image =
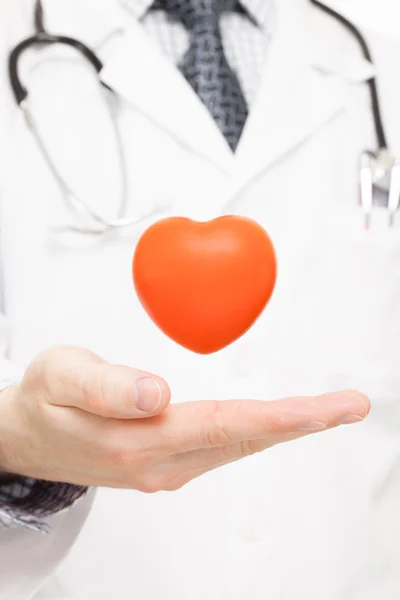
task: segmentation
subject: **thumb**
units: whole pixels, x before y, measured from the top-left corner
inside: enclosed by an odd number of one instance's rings
[[[42,365],[42,371],[46,376],[41,378],[45,386],[46,398],[49,404],[66,407],[74,407],[93,414],[108,418],[123,419],[143,418],[159,414],[168,406],[170,399],[170,391],[168,386],[162,378],[150,374],[130,367],[110,364],[91,352],[77,348],[66,347],[53,349],[42,354],[39,361]]]

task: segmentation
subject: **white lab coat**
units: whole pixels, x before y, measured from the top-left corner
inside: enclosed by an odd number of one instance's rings
[[[232,157],[212,120],[180,75],[151,43],[135,20],[115,1],[59,0],[45,3],[49,28],[96,44],[118,28],[122,30],[99,49],[105,64],[103,79],[121,94],[121,119],[128,171],[130,213],[141,216],[161,205],[165,215],[181,215],[203,220],[227,213],[247,215],[265,226],[275,243],[279,264],[277,289],[265,313],[250,332],[226,350],[203,358],[179,347],[159,333],[136,300],[131,281],[131,259],[138,236],[159,214],[128,230],[95,240],[51,231],[69,219],[56,186],[21,117],[9,98],[1,189],[1,219],[4,311],[9,329],[8,356],[23,368],[40,349],[59,343],[88,347],[107,359],[156,372],[169,381],[174,402],[214,398],[272,398],[358,387],[371,396],[374,411],[363,425],[343,428],[288,444],[211,473],[175,493],[146,495],[133,491],[100,490],[86,524],[73,545],[89,507],[91,495],[70,512],[54,518],[51,538],[18,529],[0,533],[0,600],[154,600],[167,597],[176,600],[399,600],[400,588],[400,226],[390,232],[384,227],[385,211],[378,208],[374,229],[366,234],[357,200],[357,162],[361,149],[375,147],[366,81],[372,66],[362,60],[357,44],[342,27],[309,6],[307,0],[278,0],[278,22],[261,88],[236,157]],[[31,91],[31,101],[54,155],[74,186],[110,215],[118,196],[118,169],[109,132],[95,129],[102,109],[89,70],[72,55],[52,49],[27,59],[22,74]],[[369,39],[378,65],[383,110],[392,148],[400,155],[400,47],[393,41],[370,35]],[[17,0],[9,0],[6,11],[17,10]],[[30,16],[31,0],[20,5]]]

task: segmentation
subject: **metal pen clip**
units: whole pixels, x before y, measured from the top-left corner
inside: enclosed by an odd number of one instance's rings
[[[394,227],[396,213],[400,205],[400,163],[397,163],[393,154],[387,149],[382,149],[377,153],[366,151],[362,153],[360,161],[360,174],[361,204],[364,215],[364,224],[366,229],[370,228],[371,224],[375,193],[382,193],[387,196],[388,200],[387,208],[388,212],[388,227]]]
[[[370,229],[373,203],[373,174],[374,170],[373,163],[374,157],[372,153],[368,152],[364,152],[361,156],[360,161],[360,182],[361,204],[364,214],[364,225],[366,229]]]
[[[390,179],[389,198],[388,202],[389,222],[389,227],[392,227],[394,224],[396,212],[399,207],[400,201],[400,164],[398,163],[392,167],[391,172]]]

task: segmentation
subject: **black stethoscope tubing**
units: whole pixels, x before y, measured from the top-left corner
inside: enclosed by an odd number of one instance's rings
[[[60,44],[71,47],[81,53],[92,65],[98,74],[102,71],[103,65],[96,55],[91,49],[81,42],[73,38],[67,36],[55,35],[49,34],[45,32],[40,32],[28,38],[18,44],[12,51],[9,58],[9,74],[11,85],[17,104],[21,105],[28,95],[26,87],[22,84],[18,74],[18,68],[19,60],[24,51],[39,45],[43,46],[55,44]]]
[[[37,0],[35,3],[34,16],[34,25],[36,33],[45,33],[44,19],[44,15],[43,8],[41,0]]]
[[[104,65],[91,49],[79,40],[66,36],[49,34],[45,29],[42,3],[41,0],[36,0],[34,16],[35,34],[19,43],[11,52],[9,58],[9,75],[11,85],[17,105],[21,105],[28,95],[28,91],[21,82],[18,71],[19,60],[24,51],[35,46],[58,44],[66,45],[78,51],[84,58],[90,62],[99,75]],[[383,150],[388,148],[378,91],[376,75],[368,81],[371,100],[371,105],[377,141],[379,149]],[[370,49],[364,37],[358,28],[341,14],[317,0],[310,0],[312,4],[338,21],[355,37],[361,48],[364,58],[374,65]]]
[[[380,150],[387,149],[388,145],[384,127],[380,103],[376,75],[367,82],[370,90],[371,102],[375,128],[378,145]],[[374,66],[374,63],[370,49],[364,37],[356,26],[342,15],[336,11],[317,0],[311,0],[311,3],[337,20],[356,38],[361,48],[364,58]]]

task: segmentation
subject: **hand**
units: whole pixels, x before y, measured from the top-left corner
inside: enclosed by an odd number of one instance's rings
[[[202,401],[168,406],[170,399],[170,390],[163,380],[128,367],[111,365],[88,351],[72,348],[57,348],[42,353],[31,363],[20,385],[8,388],[1,393],[0,412],[0,469],[39,479],[68,482],[82,485],[131,488],[150,493],[162,490],[174,490],[210,470],[281,443],[344,423],[361,421],[370,410],[369,401],[360,393],[351,391],[310,398],[302,397],[270,402],[256,401]]]

